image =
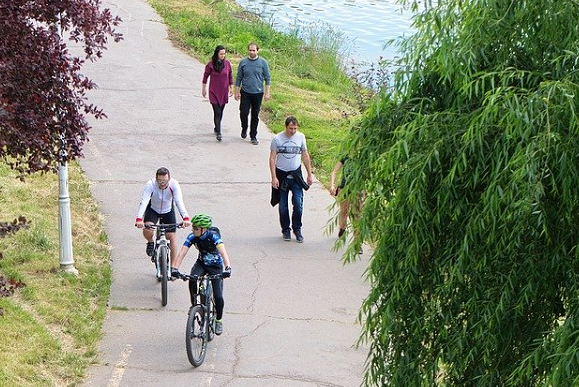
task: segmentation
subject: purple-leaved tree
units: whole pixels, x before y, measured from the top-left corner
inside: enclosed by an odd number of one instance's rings
[[[87,140],[90,127],[86,119],[87,114],[101,119],[105,113],[87,101],[85,92],[95,87],[94,83],[80,72],[84,61],[93,61],[101,56],[109,39],[118,41],[123,37],[114,28],[120,24],[120,18],[113,16],[109,10],[101,8],[101,0],[1,0],[0,8],[0,160],[19,172],[21,179],[26,174],[41,171],[56,171],[64,153],[68,161],[82,156],[82,148]],[[11,222],[0,222],[0,238],[26,225],[26,219],[20,218]],[[82,46],[83,52],[80,56],[70,53],[67,42]],[[0,297],[8,293],[0,291]],[[0,277],[0,283],[7,283]],[[62,153],[64,143],[66,152]]]
[[[22,173],[55,170],[60,157],[61,135],[66,144],[67,157],[70,161],[80,156],[90,128],[84,116],[89,113],[97,118],[103,117],[103,112],[86,100],[85,93],[94,87],[94,83],[79,71],[86,60],[92,61],[101,56],[108,39],[121,40],[121,35],[113,29],[121,20],[117,17],[113,17],[109,10],[100,8],[100,0],[11,0],[0,3],[0,95],[0,155],[11,167]],[[66,36],[68,40],[83,46],[84,54],[83,58],[71,54],[61,34]]]

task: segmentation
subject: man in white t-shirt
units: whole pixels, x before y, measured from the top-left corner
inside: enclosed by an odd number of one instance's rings
[[[274,189],[279,190],[279,217],[284,241],[291,241],[291,231],[292,229],[298,243],[302,243],[304,238],[301,231],[302,225],[303,203],[303,189],[308,189],[313,182],[313,176],[311,170],[311,160],[307,149],[305,135],[298,131],[298,121],[294,116],[288,116],[285,122],[285,130],[274,136],[271,143],[270,149],[269,164],[272,181],[271,185]],[[291,190],[293,210],[290,224],[289,205],[289,194]],[[301,168],[302,160],[307,172],[306,180],[304,181]]]

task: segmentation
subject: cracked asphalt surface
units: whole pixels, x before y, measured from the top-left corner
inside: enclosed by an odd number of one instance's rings
[[[361,329],[355,320],[367,289],[363,276],[368,254],[358,263],[344,266],[340,260],[341,254],[332,250],[335,236],[325,235],[333,199],[317,181],[304,196],[304,244],[282,241],[276,208],[270,207],[269,145],[272,135],[262,122],[259,129],[260,145],[254,146],[240,138],[238,103],[232,99],[225,109],[223,124],[223,143],[216,142],[212,130],[212,110],[208,100],[201,98],[201,82],[204,65],[172,46],[159,16],[142,0],[108,0],[102,4],[124,20],[120,28],[125,37],[121,43],[110,43],[102,59],[83,68],[100,87],[89,95],[89,100],[105,110],[108,118],[94,123],[81,165],[91,183],[91,189],[105,218],[105,225],[112,250],[113,281],[98,363],[90,369],[84,386],[250,386],[255,387],[360,386],[367,348],[355,348]],[[144,238],[133,224],[143,185],[160,166],[166,166],[180,183],[189,213],[208,212],[220,229],[232,262],[232,277],[225,282],[224,334],[210,342],[206,359],[202,366],[194,369],[188,362],[185,347],[185,326],[189,301],[187,283],[179,281],[169,283],[169,301],[166,307],[161,306],[159,285],[154,277],[155,269],[146,256]],[[187,272],[196,258],[192,250],[180,268]],[[188,232],[179,229],[177,238],[182,241]],[[275,100],[275,76],[273,72],[272,96]]]

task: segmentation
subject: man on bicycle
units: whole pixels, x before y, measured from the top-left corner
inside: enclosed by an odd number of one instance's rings
[[[154,249],[154,230],[145,228],[145,224],[154,224],[159,223],[166,224],[177,223],[173,204],[176,205],[183,220],[183,226],[187,228],[190,224],[190,219],[184,204],[181,190],[178,181],[170,177],[170,173],[167,168],[161,167],[156,172],[156,176],[145,184],[135,223],[136,228],[143,229],[143,235],[147,241],[146,254],[152,257]],[[176,227],[167,228],[166,235],[170,243],[170,247],[171,263],[177,256]]]
[[[192,232],[188,235],[171,267],[172,276],[178,277],[178,268],[192,245],[195,245],[199,252],[197,260],[191,270],[190,276],[200,276],[205,274],[214,275],[223,273],[223,278],[230,277],[231,273],[230,262],[228,255],[221,237],[215,229],[210,229],[212,225],[212,220],[210,216],[205,214],[197,214],[191,219],[192,227]],[[222,278],[211,279],[215,301],[216,315],[215,335],[219,335],[223,333],[222,319],[224,306],[223,289],[223,282]],[[197,289],[197,281],[189,281],[189,288],[192,306],[195,304]]]

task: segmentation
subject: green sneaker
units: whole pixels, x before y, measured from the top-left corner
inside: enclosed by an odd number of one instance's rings
[[[215,334],[217,335],[221,335],[223,332],[223,327],[222,320],[216,320],[215,323]]]

